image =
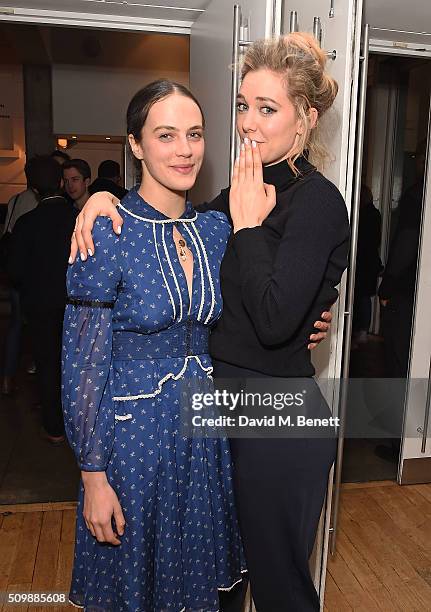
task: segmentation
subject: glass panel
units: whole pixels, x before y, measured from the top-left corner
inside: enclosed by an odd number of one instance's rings
[[[406,382],[409,367],[411,335],[416,287],[416,278],[423,200],[425,164],[427,145],[431,61],[426,59],[371,55],[369,65],[364,153],[352,342],[350,361],[350,377],[361,379],[361,385],[352,384],[347,417],[349,435],[345,442],[343,477],[344,482],[396,479],[404,411]],[[355,429],[354,423],[361,412],[360,425]]]

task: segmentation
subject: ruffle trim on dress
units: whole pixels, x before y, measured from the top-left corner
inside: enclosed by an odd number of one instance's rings
[[[213,371],[213,366],[204,367],[198,355],[193,355],[184,357],[184,363],[181,369],[178,373],[170,372],[167,374],[157,382],[157,388],[153,391],[149,393],[143,393],[135,395],[123,396],[114,396],[113,401],[134,401],[144,399],[154,398],[162,392],[163,386],[169,379],[178,380],[183,376],[187,368],[189,361],[193,359],[196,360],[202,370],[210,377]]]
[[[235,582],[229,587],[217,587],[218,592],[219,591],[228,592],[234,588],[235,586],[241,582],[243,578],[242,577],[235,580]],[[69,598],[68,599],[69,603],[75,607],[83,609],[86,607],[82,606],[75,603]],[[248,573],[248,569],[242,569],[240,574]],[[178,612],[186,612],[186,608],[184,607]],[[220,612],[219,610],[216,612]]]
[[[242,581],[242,577],[240,578],[239,578],[229,587],[218,587],[218,590],[221,591],[228,592],[232,590],[236,585]],[[246,569],[242,569],[241,572],[241,574],[248,573],[248,570]]]

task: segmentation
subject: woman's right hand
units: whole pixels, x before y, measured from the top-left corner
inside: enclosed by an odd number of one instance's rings
[[[83,515],[87,527],[93,536],[100,542],[107,542],[118,546],[121,542],[117,535],[124,535],[125,519],[118,498],[115,492],[108,482],[105,472],[82,472],[82,478],[85,490]],[[117,533],[113,532],[111,520],[112,516],[114,517]]]
[[[91,232],[95,221],[98,216],[106,216],[111,219],[115,233],[120,234],[123,221],[122,217],[118,213],[116,207],[120,200],[108,192],[104,191],[93,194],[89,199],[79,214],[75,225],[75,229],[72,235],[69,262],[71,264],[75,261],[78,251],[79,251],[82,262],[86,260],[88,255],[92,256],[95,250]]]

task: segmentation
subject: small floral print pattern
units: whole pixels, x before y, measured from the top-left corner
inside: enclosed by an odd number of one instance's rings
[[[219,212],[196,213],[189,203],[182,217],[173,222],[144,201],[134,189],[121,202],[124,224],[120,238],[112,231],[110,219],[99,218],[94,226],[95,256],[70,266],[67,280],[69,296],[75,300],[94,300],[92,306],[71,304],[66,307],[63,341],[63,409],[67,435],[82,471],[105,471],[109,482],[118,496],[127,523],[119,546],[99,542],[89,533],[82,515],[84,496],[82,481],[80,486],[73,573],[69,601],[89,612],[218,612],[218,589],[231,589],[245,569],[232,491],[232,469],[228,441],[224,438],[192,438],[180,434],[181,387],[185,379],[208,384],[212,369],[208,351],[208,333],[223,309],[218,274],[230,230],[226,217]],[[172,238],[175,224],[193,253],[194,266],[191,302],[186,279]]]

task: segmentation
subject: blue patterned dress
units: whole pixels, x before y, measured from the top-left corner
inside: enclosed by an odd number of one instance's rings
[[[152,208],[133,189],[121,202],[124,223],[120,238],[113,233],[110,219],[98,218],[94,228],[95,256],[84,262],[78,261],[68,270],[69,303],[65,312],[63,362],[63,409],[67,435],[82,471],[104,471],[122,506],[126,527],[119,546],[98,542],[90,533],[83,518],[83,487],[81,482],[77,517],[75,552],[70,601],[90,612],[217,612],[218,608],[218,589],[228,590],[240,579],[244,566],[232,490],[231,461],[227,439],[186,437],[179,431],[181,387],[184,378],[207,381],[213,371],[208,353],[208,331],[221,313],[222,305],[219,282],[219,269],[231,228],[223,212],[196,213],[189,203],[182,217],[174,221]],[[194,264],[191,304],[186,280],[173,239],[174,223],[193,252]]]

